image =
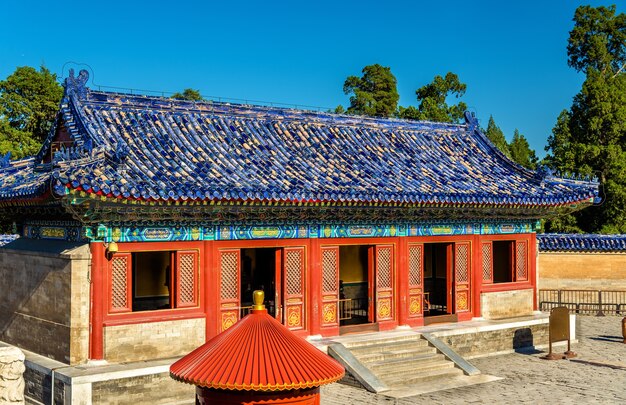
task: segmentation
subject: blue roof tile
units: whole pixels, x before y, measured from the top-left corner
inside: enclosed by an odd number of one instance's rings
[[[369,118],[268,107],[209,102],[193,102],[154,97],[71,89],[74,78],[62,102],[57,125],[63,123],[74,143],[73,147],[56,153],[50,165],[40,165],[52,141],[52,132],[37,158],[12,163],[0,171],[0,200],[28,199],[41,195],[53,185],[59,195],[65,187],[127,199],[173,200],[306,201],[426,204],[555,206],[587,202],[597,196],[598,183],[558,178],[524,169],[501,154],[477,129],[477,124],[471,116],[465,125]]]
[[[598,251],[617,252],[626,251],[626,235],[610,235],[588,234],[537,234],[537,238],[540,251],[569,251],[574,252],[581,251]]]

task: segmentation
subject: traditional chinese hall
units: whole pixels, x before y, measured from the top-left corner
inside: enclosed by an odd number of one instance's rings
[[[0,299],[0,340],[71,365],[97,360],[130,362],[184,355],[231,326],[252,308],[252,290],[264,290],[268,312],[298,335],[327,337],[447,322],[460,323],[477,318],[500,319],[531,315],[537,309],[536,226],[540,218],[571,212],[593,204],[599,194],[597,181],[555,177],[549,170],[529,171],[506,158],[481,132],[477,119],[467,112],[464,124],[454,124],[371,118],[263,106],[191,101],[93,90],[87,87],[87,71],[69,75],[54,127],[37,155],[17,162],[6,158],[0,162],[0,210],[3,220],[13,225],[20,238],[0,249],[0,274],[11,292]]]

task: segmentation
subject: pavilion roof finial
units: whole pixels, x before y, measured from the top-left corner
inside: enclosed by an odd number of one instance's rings
[[[253,293],[253,304],[254,302],[253,310],[265,310],[265,307],[263,303],[264,301],[264,291],[262,290],[255,290]]]

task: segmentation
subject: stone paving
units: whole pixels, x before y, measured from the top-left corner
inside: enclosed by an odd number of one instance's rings
[[[614,316],[599,317],[585,316],[577,316],[578,343],[572,345],[572,349],[579,355],[571,360],[548,361],[541,359],[545,352],[526,354],[517,353],[476,359],[469,361],[484,373],[505,378],[498,381],[461,388],[445,390],[422,395],[398,399],[386,397],[337,383],[322,387],[322,405],[371,404],[529,404],[626,404],[626,344],[622,344],[621,323],[622,317]],[[557,346],[557,351],[565,350],[563,346]]]

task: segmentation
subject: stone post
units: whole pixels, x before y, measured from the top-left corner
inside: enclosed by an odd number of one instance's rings
[[[24,389],[25,385],[23,375],[25,368],[24,362],[25,356],[21,350],[15,347],[7,346],[9,347],[0,347],[0,405],[4,405],[25,404],[24,395]]]

